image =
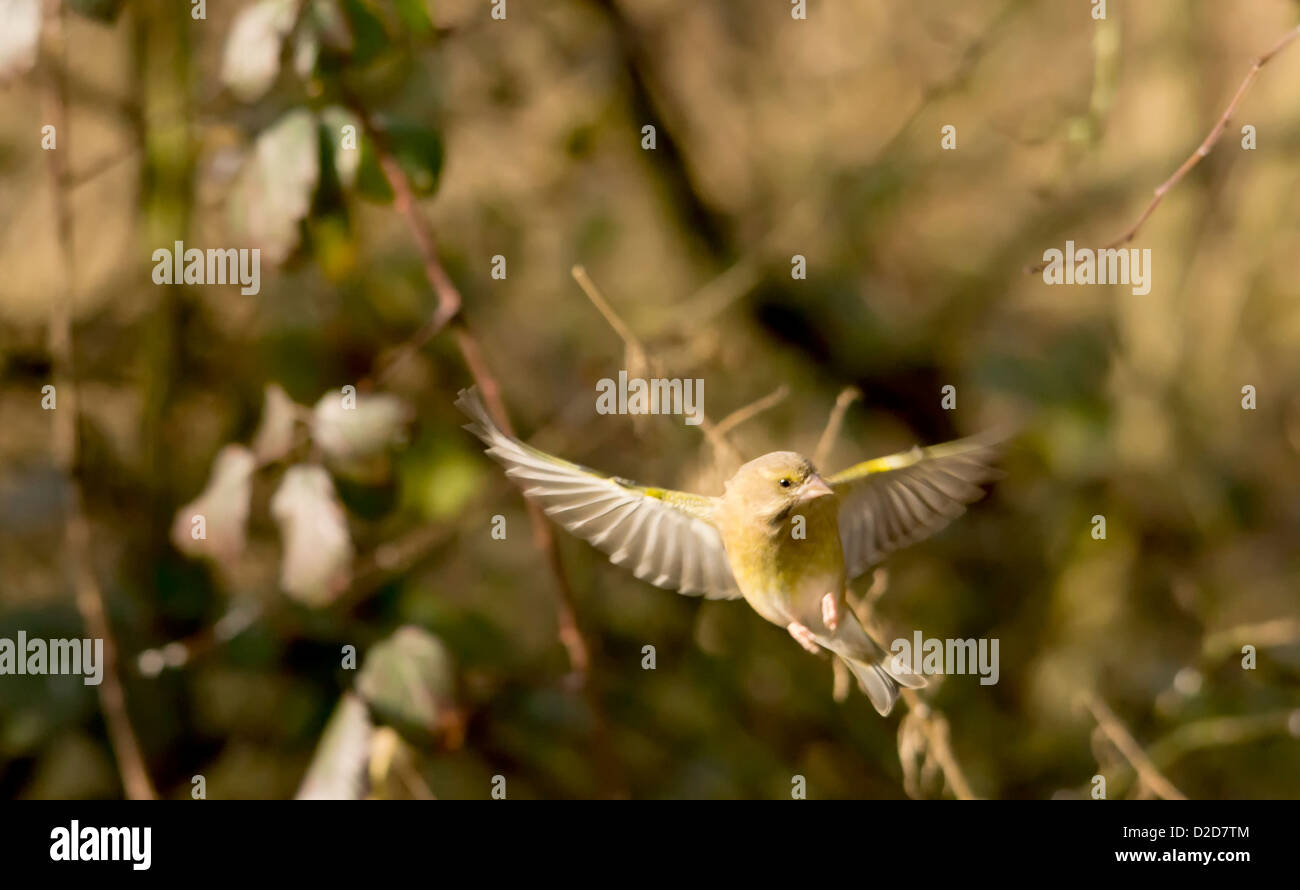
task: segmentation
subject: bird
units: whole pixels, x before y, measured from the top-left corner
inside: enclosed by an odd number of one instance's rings
[[[927,682],[872,638],[845,600],[846,582],[872,569],[889,553],[934,534],[964,512],[1001,473],[993,467],[1003,444],[996,435],[977,436],[872,459],[823,478],[809,459],[793,451],[774,451],[744,463],[725,484],[721,497],[642,485],[626,478],[606,474],[542,451],[502,431],[487,412],[476,387],[461,390],[455,403],[472,421],[463,427],[486,444],[486,453],[505,467],[505,474],[558,525],[607,554],[610,561],[657,587],[713,599],[744,599],[763,619],[785,629],[796,642],[815,655],[827,651],[844,662],[877,712],[888,716],[903,688],[922,688]]]

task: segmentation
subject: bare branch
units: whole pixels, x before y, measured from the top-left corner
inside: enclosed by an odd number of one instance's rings
[[[1203,654],[1209,658],[1219,658],[1235,651],[1239,652],[1243,645],[1252,645],[1258,648],[1266,648],[1292,645],[1300,643],[1300,618],[1285,617],[1253,624],[1245,624],[1209,634],[1205,637],[1202,647]]]
[[[139,653],[136,660],[137,669],[144,677],[156,677],[166,669],[177,669],[185,666],[239,635],[263,615],[263,607],[259,603],[239,602],[232,606],[213,626],[183,639],[173,641],[162,646],[145,650]]]
[[[909,709],[919,720],[929,746],[928,750],[932,753],[955,797],[960,800],[973,800],[977,798],[951,748],[949,727],[946,719],[942,713],[931,709],[916,690],[902,688],[901,697]]]
[[[73,584],[76,606],[90,636],[103,642],[103,679],[96,689],[126,795],[132,799],[153,799],[157,797],[130,719],[118,670],[117,649],[107,615],[103,595],[91,564],[89,525],[83,511],[83,494],[78,471],[78,406],[72,332],[75,255],[70,195],[73,185],[65,160],[69,142],[67,82],[64,77],[66,49],[64,33],[65,10],[60,0],[49,0],[45,30],[49,51],[57,61],[47,80],[46,112],[64,148],[46,152],[55,195],[57,235],[65,281],[61,295],[52,300],[48,339],[56,391],[62,404],[53,415],[52,452],[56,465],[68,478],[72,491],[65,520],[63,558]]]
[[[648,364],[648,352],[638,337],[609,304],[590,277],[582,265],[575,265],[571,270],[571,274],[584,293],[623,341],[627,350],[632,354],[634,363]]]
[[[582,266],[574,266],[571,273],[584,292],[624,342],[631,361],[650,369],[655,376],[669,376],[661,361],[651,354],[632,330],[616,313]],[[713,450],[715,461],[720,465],[729,465],[737,467],[744,462],[743,456],[729,441],[722,430],[701,410],[700,428]]]
[[[436,237],[431,225],[418,206],[414,190],[408,177],[393,153],[385,132],[365,106],[353,96],[347,95],[347,105],[360,121],[365,132],[375,146],[378,160],[394,194],[394,207],[406,222],[422,260],[426,276],[438,300],[433,317],[400,348],[398,354],[374,375],[382,380],[399,362],[420,349],[445,328],[451,325],[458,346],[467,367],[478,385],[488,410],[502,430],[511,435],[514,431],[500,393],[500,385],[488,367],[480,344],[460,313],[463,302],[460,292],[446,272],[438,255]],[[552,530],[540,508],[529,499],[526,503],[536,545],[545,557],[555,581],[557,590],[556,611],[559,639],[565,647],[576,681],[583,682],[590,663],[589,649],[578,627],[574,599]]]
[[[856,400],[862,397],[861,391],[855,386],[848,386],[841,390],[814,452],[813,463],[816,467],[823,469],[841,429],[844,417],[849,406]]]
[[[1279,735],[1300,735],[1300,710],[1279,710],[1260,714],[1207,718],[1182,725],[1152,743],[1147,749],[1150,762],[1165,770],[1184,756],[1195,751],[1242,744]],[[1136,774],[1131,764],[1122,760],[1115,769],[1107,774],[1108,788],[1113,792],[1124,787]]]
[[[1116,239],[1104,245],[1102,249],[1112,249],[1120,247],[1132,241],[1163,199],[1166,193],[1179,183],[1212,149],[1221,137],[1242,99],[1266,64],[1300,36],[1300,25],[1282,36],[1268,51],[1253,61],[1250,69],[1223,113],[1198,147],[1169,178],[1156,188],[1152,199],[1134,223]],[[1040,274],[1045,267],[1045,262],[1027,268],[1027,274]]]
[[[724,437],[732,430],[784,401],[789,396],[789,387],[785,384],[781,384],[777,389],[765,396],[731,413],[716,425],[715,429],[716,435]]]
[[[973,800],[978,799],[951,747],[950,731],[945,715],[929,706],[917,690],[903,688],[900,696],[910,713],[903,719],[913,721],[925,739],[925,753],[941,771],[948,786],[958,800]],[[861,601],[855,601],[846,590],[846,601],[868,633],[876,640],[883,638],[872,614],[870,604],[881,598],[888,586],[888,574],[882,569],[877,569],[873,575],[871,588]],[[839,692],[842,684],[847,685],[847,678],[842,678],[840,672],[847,674],[847,668],[836,667],[835,692]],[[842,665],[839,659],[833,659],[836,666]]]
[[[1137,773],[1143,783],[1152,791],[1164,799],[1186,800],[1186,796],[1164,776],[1114,713],[1099,697],[1089,691],[1082,694],[1082,702],[1092,714],[1102,731],[1121,753]]]

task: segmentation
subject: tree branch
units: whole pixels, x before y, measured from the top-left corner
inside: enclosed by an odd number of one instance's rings
[[[1300,36],[1300,25],[1282,36],[1267,52],[1253,60],[1251,67],[1224,112],[1197,148],[1169,178],[1156,188],[1152,199],[1134,223],[1117,238],[1102,247],[1106,250],[1118,248],[1131,242],[1159,205],[1166,193],[1179,183],[1212,149],[1221,137],[1238,105],[1257,77],[1260,71],[1266,64]],[[1027,274],[1040,274],[1046,266],[1044,262],[1027,268]]]
[[[72,490],[64,526],[65,566],[72,580],[77,608],[89,636],[103,641],[103,678],[96,690],[126,795],[132,799],[155,799],[157,795],[148,774],[134,728],[131,723],[117,666],[117,650],[107,615],[103,595],[91,564],[89,525],[83,510],[83,497],[78,466],[78,405],[72,336],[72,325],[75,258],[73,221],[69,193],[73,185],[65,160],[69,138],[64,25],[65,10],[60,0],[49,0],[45,28],[48,50],[57,61],[47,79],[46,114],[62,146],[46,152],[55,196],[57,236],[65,280],[62,294],[52,300],[48,337],[56,396],[63,404],[53,411],[52,452],[57,467],[68,479]]]
[[[813,464],[820,469],[824,470],[832,448],[842,427],[843,420],[848,408],[853,402],[862,397],[862,391],[855,386],[846,386],[839,394],[814,452]]]
[[[1082,702],[1092,714],[1101,730],[1132,766],[1146,787],[1164,799],[1186,800],[1186,796],[1163,775],[1139,744],[1110,708],[1097,696],[1089,691],[1082,694]]]
[[[1220,658],[1234,652],[1239,652],[1242,646],[1252,645],[1258,648],[1267,648],[1294,645],[1300,642],[1300,618],[1284,617],[1253,624],[1244,624],[1206,635],[1202,645],[1202,652],[1206,658]]]
[[[628,352],[629,364],[638,365],[649,369],[653,375],[663,377],[670,376],[662,361],[649,352],[642,341],[617,314],[605,298],[582,266],[574,266],[570,272],[580,287],[623,341]],[[700,428],[713,450],[714,458],[719,466],[730,465],[734,468],[744,463],[744,458],[725,436],[726,430],[719,424],[715,424],[701,408],[700,415]],[[729,430],[758,412],[754,411],[727,425]],[[771,405],[765,405],[758,410],[765,410]],[[778,393],[774,393],[765,398],[770,399]]]
[[[716,426],[715,430],[717,435],[725,437],[731,430],[750,420],[784,401],[789,396],[789,386],[781,383],[774,391],[735,411],[723,418]]]
[[[434,230],[418,206],[410,180],[392,152],[387,135],[365,106],[352,95],[345,95],[347,105],[362,123],[363,130],[375,146],[379,163],[394,193],[394,208],[407,224],[422,260],[426,276],[437,298],[437,306],[430,320],[399,348],[398,354],[374,375],[378,380],[386,377],[398,362],[415,353],[448,326],[452,327],[455,340],[470,373],[478,385],[488,410],[502,430],[513,436],[514,430],[500,394],[500,385],[488,367],[480,344],[461,314],[463,298],[439,259]],[[576,682],[583,683],[590,664],[589,650],[578,626],[573,595],[552,530],[540,509],[529,499],[526,503],[536,545],[546,558],[556,585],[556,611],[559,639],[565,648]]]
[[[924,701],[916,690],[902,688],[900,696],[910,711],[909,716],[917,720],[927,742],[927,752],[933,756],[954,796],[960,800],[973,800],[978,799],[969,783],[961,766],[951,748],[949,727],[946,717],[940,712],[934,710]]]

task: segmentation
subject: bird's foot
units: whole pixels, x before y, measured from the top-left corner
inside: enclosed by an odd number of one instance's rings
[[[820,653],[820,647],[811,631],[805,626],[797,622],[792,622],[786,627],[791,636],[806,649],[814,654]]]
[[[834,593],[829,592],[823,597],[822,604],[822,617],[825,625],[829,630],[834,631],[837,627],[839,623],[839,617],[837,603]]]

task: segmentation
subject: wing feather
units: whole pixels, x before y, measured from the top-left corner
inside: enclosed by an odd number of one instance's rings
[[[662,588],[714,598],[735,598],[741,596],[728,565],[720,534],[710,521],[715,499],[683,492],[645,487],[552,456],[503,433],[491,420],[475,389],[463,390],[456,403],[473,421],[465,426],[488,446],[486,452],[504,466],[509,477],[559,525],[607,553],[613,563],[630,568],[635,576]]]
[[[965,506],[984,495],[981,486],[1001,475],[992,465],[1000,453],[1000,443],[992,437],[974,437],[937,446],[912,450],[858,464],[828,478],[840,501],[839,524],[848,577],[855,577],[864,573],[891,551],[917,542],[937,532],[965,511]]]

